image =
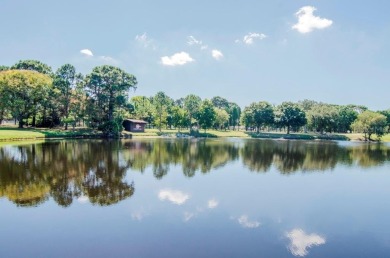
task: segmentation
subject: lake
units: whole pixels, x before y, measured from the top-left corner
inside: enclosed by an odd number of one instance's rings
[[[244,139],[147,139],[115,141],[95,140],[63,140],[0,146],[0,257],[333,257],[390,257],[390,146],[386,144],[370,144],[351,142],[335,142]]]

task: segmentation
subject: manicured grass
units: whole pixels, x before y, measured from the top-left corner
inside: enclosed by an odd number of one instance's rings
[[[20,129],[13,127],[6,127],[2,126],[4,127],[0,127],[0,141],[6,141],[24,140],[28,139],[32,140],[46,138],[58,138],[87,137],[100,136],[100,132],[89,129],[83,128],[79,128],[74,130],[70,129],[66,131],[62,129],[48,129],[26,128]]]
[[[349,134],[342,134],[347,137],[351,140],[356,141],[364,141],[364,135],[360,133],[353,133]],[[385,134],[381,139],[382,142],[390,142],[390,134]],[[377,138],[375,135],[371,137],[373,140],[377,140]]]

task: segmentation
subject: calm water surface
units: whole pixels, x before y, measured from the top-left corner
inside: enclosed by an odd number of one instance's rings
[[[33,144],[0,146],[0,257],[266,257],[390,257],[390,145],[337,142],[272,141],[231,139],[227,140],[186,140],[159,139],[155,140],[104,141],[100,140],[72,141],[53,141]]]

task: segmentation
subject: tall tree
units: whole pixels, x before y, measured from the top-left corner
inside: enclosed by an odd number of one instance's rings
[[[19,121],[19,128],[23,128],[23,120],[29,117],[34,112],[35,104],[48,97],[48,94],[52,85],[52,79],[46,75],[34,71],[20,70],[10,70],[1,72],[0,73],[0,84],[6,97],[9,109],[11,110],[12,114],[16,116]]]
[[[81,74],[77,74],[74,66],[69,64],[65,64],[59,68],[56,72],[54,76],[54,80],[53,85],[58,91],[58,96],[57,101],[60,106],[61,117],[64,118],[65,130],[67,130],[68,126],[71,104],[72,99],[75,94],[77,84],[81,82],[83,78]]]
[[[162,126],[163,125],[167,123],[168,111],[168,110],[173,104],[173,100],[166,95],[165,93],[160,91],[153,98],[152,105],[153,103],[155,116],[155,121],[154,121],[160,132],[161,132]]]
[[[250,105],[250,109],[252,109],[253,121],[257,129],[258,133],[261,127],[273,124],[274,120],[274,113],[272,105],[267,102],[263,101],[261,102],[253,103]]]
[[[226,111],[226,110],[219,108],[215,108],[215,119],[214,126],[217,128],[221,129],[226,128],[226,127],[228,124],[230,116]]]
[[[107,137],[115,137],[122,129],[122,125],[123,117],[114,117],[115,112],[125,105],[130,89],[135,89],[136,87],[137,81],[134,75],[128,73],[117,67],[106,65],[94,67],[91,73],[86,76],[86,89],[91,107],[89,111],[91,120],[99,126],[99,127]]]
[[[207,99],[205,99],[202,103],[200,108],[198,117],[200,126],[205,130],[206,133],[207,128],[210,128],[215,120],[216,114],[214,107],[211,101]]]
[[[186,96],[184,100],[184,107],[189,117],[189,125],[191,128],[194,119],[196,118],[199,112],[202,102],[202,101],[200,97],[193,94],[189,94],[191,95]]]
[[[306,118],[305,112],[296,104],[291,102],[283,102],[282,104],[277,107],[275,114],[275,121],[279,126],[283,127],[287,127],[287,134],[289,134],[292,127],[300,127],[305,125],[307,121]]]

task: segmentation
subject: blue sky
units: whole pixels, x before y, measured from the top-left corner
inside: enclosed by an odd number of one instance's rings
[[[126,1],[122,0],[98,1],[0,0],[0,21],[2,26],[0,38],[0,65],[11,65],[22,59],[37,59],[50,65],[54,70],[66,63],[74,64],[78,71],[87,74],[95,66],[105,64],[115,65],[135,75],[139,82],[135,95],[153,96],[157,91],[163,91],[174,99],[193,93],[205,98],[220,96],[237,103],[242,107],[254,101],[266,100],[273,104],[279,104],[284,101],[296,101],[307,99],[336,104],[359,104],[368,106],[372,110],[390,109],[389,95],[390,73],[390,1],[382,0],[297,0],[187,1],[171,0],[159,1],[143,0]]]

